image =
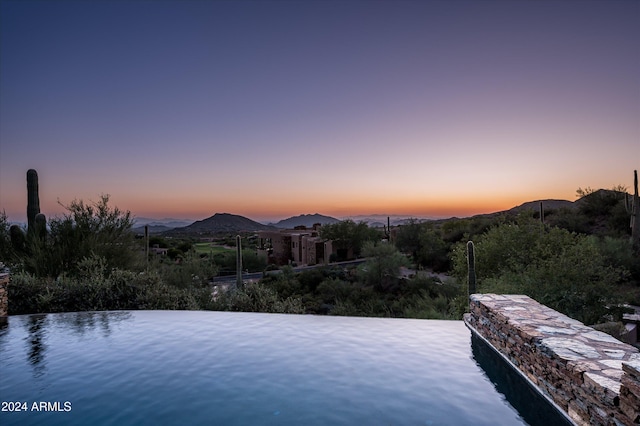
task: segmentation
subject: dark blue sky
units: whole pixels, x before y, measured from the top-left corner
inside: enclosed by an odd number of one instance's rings
[[[362,213],[390,213],[420,215],[460,215],[497,210],[538,198],[573,198],[577,187],[630,186],[633,171],[640,163],[640,1],[207,1],[1,1],[0,99],[0,207],[15,221],[26,216],[25,170],[37,168],[41,182],[41,202],[44,213],[60,212],[57,200],[96,199],[102,193],[110,193],[115,204],[138,215],[202,218],[223,210],[262,220],[316,212],[344,216]]]

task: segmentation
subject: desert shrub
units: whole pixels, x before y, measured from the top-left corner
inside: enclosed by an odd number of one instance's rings
[[[588,217],[583,214],[579,214],[575,210],[564,207],[559,209],[551,216],[546,218],[545,222],[548,226],[561,228],[570,232],[587,234],[591,230]]]
[[[242,252],[243,261],[242,259],[243,270],[247,270],[251,272],[258,272],[262,271],[267,267],[267,263],[266,259],[258,256],[255,250],[247,249],[243,249]],[[220,269],[236,272],[236,253],[231,251],[227,251],[222,253],[217,253],[213,255],[213,259]]]
[[[80,260],[78,264],[78,275],[61,275],[55,279],[37,276],[24,272],[13,273],[9,293],[10,302],[9,306],[10,314],[18,314],[106,310],[169,309],[204,309],[210,307],[211,291],[208,287],[197,287],[179,288],[171,285],[164,281],[161,275],[154,271],[147,273],[138,273],[117,269],[108,269],[104,258],[94,256]]]
[[[301,272],[298,276],[298,280],[304,292],[314,292],[322,281],[327,277],[327,268],[320,267],[318,268],[311,269]]]
[[[609,216],[611,211],[621,200],[621,193],[614,190],[593,190],[590,188],[583,189],[579,188],[577,191],[577,195],[581,197],[577,202],[578,208],[580,212],[588,217],[598,217]]]
[[[359,310],[354,303],[349,300],[337,300],[332,306],[332,308],[329,313],[336,316],[358,316]]]
[[[417,262],[418,254],[422,246],[422,241],[419,239],[424,226],[416,219],[410,219],[404,224],[399,226],[396,234],[395,243],[396,247],[401,251],[405,253],[410,254],[414,262]]]
[[[364,284],[372,286],[378,290],[384,290],[390,288],[398,283],[400,267],[408,264],[406,257],[400,253],[394,245],[387,243],[376,243],[369,241],[364,244],[362,251],[367,260],[360,270],[360,279]]]
[[[143,263],[142,251],[131,230],[133,224],[130,213],[108,206],[109,195],[103,195],[97,203],[85,204],[82,200],[74,201],[66,207],[67,211],[63,216],[49,220],[47,236],[40,236],[33,233],[27,233],[24,250],[16,252],[11,266],[14,271],[22,270],[40,277],[49,277],[54,279],[62,275],[72,276],[79,274],[79,264],[84,258],[94,255],[104,259],[108,268],[115,268],[131,270],[141,270]]]
[[[283,298],[299,296],[305,292],[298,278],[300,274],[296,274],[290,266],[283,266],[279,273],[269,274],[260,282],[272,289]]]
[[[403,310],[403,316],[409,318],[432,319],[457,319],[455,312],[452,312],[449,299],[442,295],[434,298],[425,292],[420,295],[411,299]]]
[[[523,293],[550,307],[588,324],[600,321],[607,312],[607,306],[618,302],[617,286],[627,278],[628,274],[624,268],[609,265],[600,251],[596,237],[574,234],[559,228],[544,229],[532,221],[525,221],[517,224],[496,226],[475,240],[478,291],[488,293]],[[454,271],[460,282],[466,282],[467,263],[465,246],[460,244],[453,253]]]
[[[449,252],[450,246],[443,239],[440,232],[438,230],[431,228],[425,228],[420,235],[420,244],[421,246],[418,255],[417,262],[424,266],[430,267],[435,271],[442,272],[450,270]]]
[[[336,278],[331,278],[325,280],[317,286],[317,292],[324,303],[328,303],[335,304],[338,300],[342,300],[342,301],[350,299],[354,288],[353,284]]]
[[[445,283],[440,282],[438,278],[421,275],[419,275],[409,280],[406,280],[401,286],[399,291],[402,296],[407,297],[418,296],[426,293],[429,297],[434,298],[441,296],[448,298],[453,298],[461,294],[465,290],[463,287],[451,282]]]
[[[156,271],[162,276],[165,283],[176,288],[205,287],[209,285],[210,281],[218,274],[218,268],[214,262],[206,257],[201,257],[192,252],[188,252],[179,262],[163,259],[156,260],[152,265],[152,269]]]
[[[227,311],[258,312],[277,313],[291,313],[300,314],[305,312],[300,298],[289,297],[282,299],[274,289],[260,283],[246,283],[242,288],[223,291],[212,305],[212,309]]]
[[[9,302],[9,315],[45,312],[49,311],[40,309],[42,298],[50,298],[50,292],[47,284],[49,280],[34,277],[33,275],[25,272],[12,273],[10,285],[8,286]],[[43,304],[48,304],[48,301]]]
[[[10,238],[10,225],[5,211],[0,211],[0,261],[8,264],[12,262],[15,256],[13,247],[12,246]]]
[[[614,237],[605,237],[598,240],[598,247],[600,252],[604,258],[607,265],[610,265],[623,270],[628,270],[632,278],[636,283],[640,283],[640,258],[634,255],[630,238],[626,237],[612,238]]]

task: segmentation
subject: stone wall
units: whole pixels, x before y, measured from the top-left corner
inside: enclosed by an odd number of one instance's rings
[[[470,314],[465,314],[465,321],[471,330],[481,336],[574,421],[577,425],[640,425],[640,353],[635,347],[623,343],[604,333],[595,330],[547,307],[526,296],[518,295],[473,294],[470,298]]]
[[[0,317],[6,317],[8,314],[8,295],[9,275],[8,273],[0,272]]]

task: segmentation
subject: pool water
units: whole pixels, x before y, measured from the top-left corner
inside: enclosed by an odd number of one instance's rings
[[[0,425],[59,424],[97,425],[188,424],[234,425],[514,425],[531,423],[530,415],[517,410],[499,390],[498,379],[488,376],[482,366],[489,354],[474,347],[483,342],[474,341],[462,321],[445,321],[217,312],[169,311],[137,311],[51,314],[34,316],[11,316],[0,332],[0,399],[3,403]],[[536,414],[544,402],[526,398]],[[541,425],[560,421],[549,413]],[[508,367],[502,366],[499,374],[507,374]],[[34,406],[54,411],[34,411]],[[519,394],[527,389],[508,390]],[[27,410],[15,412],[16,405]]]

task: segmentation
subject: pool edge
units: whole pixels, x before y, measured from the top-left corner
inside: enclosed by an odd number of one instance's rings
[[[565,411],[546,394],[525,374],[516,366],[502,353],[497,349],[483,336],[467,321],[467,314],[463,318],[463,322],[470,331],[490,348],[495,353],[514,371],[525,380],[525,381],[535,392],[541,396],[564,418],[572,425],[578,426],[574,419],[571,418],[566,411]]]

